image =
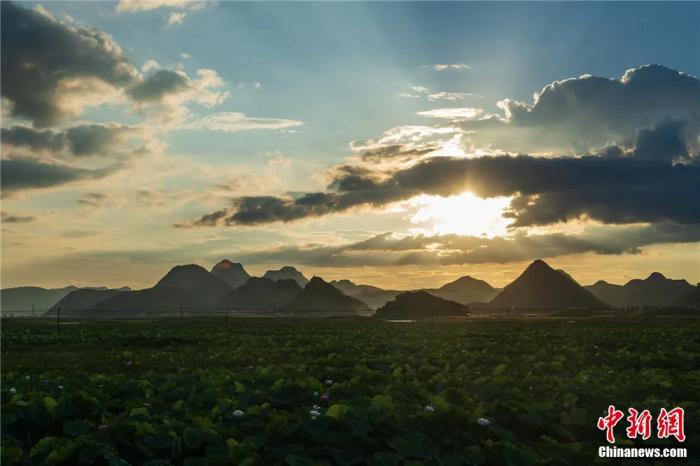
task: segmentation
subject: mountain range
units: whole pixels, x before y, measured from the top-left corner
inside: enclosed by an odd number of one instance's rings
[[[363,302],[355,298],[348,296],[331,284],[316,276],[314,276],[307,284],[302,292],[297,295],[293,300],[284,307],[284,310],[295,315],[310,315],[327,316],[350,315],[362,315],[366,313],[371,313],[371,309]]]
[[[679,280],[669,279],[660,273],[654,272],[645,279],[632,279],[624,285],[611,284],[601,280],[592,285],[584,287],[589,291],[603,301],[615,307],[630,307],[645,306],[660,307],[673,305],[695,288],[685,280]]]
[[[369,315],[374,308],[391,313],[400,305],[409,309],[430,302],[433,307],[446,306],[443,301],[453,302],[463,306],[476,305],[480,308],[534,310],[575,309],[602,309],[608,307],[647,306],[698,306],[698,289],[684,280],[669,279],[657,272],[644,279],[631,280],[626,285],[615,285],[602,281],[583,287],[564,271],[554,269],[541,260],[536,260],[513,282],[501,290],[473,277],[465,276],[437,288],[420,290],[411,293],[355,283],[349,280],[335,280],[329,283],[317,276],[309,280],[291,265],[268,271],[261,277],[252,277],[241,264],[225,259],[214,265],[210,271],[196,264],[175,266],[151,288],[142,290],[70,287],[51,289],[23,287],[0,290],[1,307],[4,312],[35,310],[98,311],[180,309],[200,309],[205,310],[228,309],[271,312],[275,311],[301,315]],[[441,300],[431,302],[426,294]]]

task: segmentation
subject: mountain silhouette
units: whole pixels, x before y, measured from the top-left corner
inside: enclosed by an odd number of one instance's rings
[[[50,312],[53,312],[60,308],[62,311],[83,311],[92,309],[99,303],[121,292],[130,291],[128,287],[117,289],[91,289],[87,288],[74,290],[64,297],[51,307]]]
[[[226,259],[224,259],[215,265],[211,270],[211,274],[218,278],[223,282],[233,289],[237,288],[244,284],[250,277],[250,276],[240,263],[234,263]]]
[[[372,309],[377,309],[396,297],[402,291],[392,290],[387,290],[377,287],[369,285],[359,285],[347,279],[335,280],[330,283],[345,294],[361,301],[368,305]]]
[[[49,289],[31,286],[8,288],[0,290],[0,307],[3,312],[29,311],[33,310],[38,311],[44,311],[49,309],[57,302],[71,292],[78,289],[76,286],[68,286],[63,288]]]
[[[180,288],[198,300],[200,303],[212,305],[218,303],[231,289],[228,285],[199,265],[190,264],[177,266],[171,269],[153,288]]]
[[[223,297],[219,304],[224,309],[246,310],[267,311],[274,311],[282,309],[301,293],[302,289],[295,280],[287,279],[279,280],[275,281],[267,278],[251,277],[247,282],[234,290],[230,291],[227,295]]]
[[[188,292],[178,287],[159,286],[141,290],[120,292],[96,304],[92,309],[98,311],[159,311],[176,312],[181,308],[187,310],[200,309],[204,308],[204,303]]]
[[[346,295],[329,283],[318,277],[314,276],[308,283],[302,292],[299,293],[288,305],[284,307],[284,310],[298,315],[317,315],[321,317],[326,317],[340,315],[360,315],[357,313],[366,313],[370,311],[367,305],[361,301],[352,297]]]
[[[291,279],[297,282],[301,288],[306,286],[310,281],[300,272],[294,267],[290,266],[285,266],[277,270],[269,270],[264,273],[263,278],[267,278],[273,280]]]
[[[615,307],[638,306],[645,306],[660,307],[673,305],[685,295],[693,290],[693,286],[685,280],[668,279],[659,272],[653,272],[645,279],[632,279],[624,285],[611,284],[601,280],[585,288],[604,302]]]
[[[585,308],[602,308],[607,307],[604,303],[582,287],[568,275],[552,268],[541,260],[536,260],[528,266],[524,272],[514,281],[505,287],[490,303],[493,308],[501,309],[508,308],[549,310],[550,309]]]
[[[494,288],[486,282],[469,276],[464,276],[454,281],[448,283],[437,289],[426,289],[424,290],[438,297],[466,305],[473,302],[487,302],[493,299],[497,295],[499,290]]]
[[[457,302],[438,297],[426,291],[419,291],[407,292],[397,295],[395,299],[387,303],[376,311],[375,317],[387,319],[418,319],[449,316],[468,316],[468,307]]]

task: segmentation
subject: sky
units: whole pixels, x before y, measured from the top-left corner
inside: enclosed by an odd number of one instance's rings
[[[2,2],[2,286],[150,286],[176,264],[197,263],[208,268],[223,258],[242,263],[251,274],[292,264],[306,274],[400,289],[437,286],[467,274],[503,287],[537,257],[569,273],[583,285],[602,279],[617,284],[658,271],[669,277],[700,282],[700,32],[698,3],[460,3],[454,2],[256,3],[119,0],[115,2]]]

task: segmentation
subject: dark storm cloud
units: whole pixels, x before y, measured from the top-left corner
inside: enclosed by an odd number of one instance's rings
[[[155,102],[159,101],[164,97],[170,94],[174,94],[186,90],[189,86],[189,80],[183,73],[171,70],[158,70],[141,83],[132,88],[130,92],[134,100],[145,102]]]
[[[63,165],[50,164],[28,159],[1,160],[1,177],[3,194],[10,194],[14,192],[27,189],[46,188],[83,180],[91,180],[103,178],[122,168],[122,164],[115,164],[99,169],[86,169]]]
[[[75,106],[75,102],[65,102],[60,88],[67,83],[80,88],[92,79],[119,88],[128,87],[134,83],[138,73],[109,35],[95,29],[62,24],[45,14],[4,1],[1,5],[2,17],[1,47],[2,87],[2,97],[8,100],[12,115],[29,119],[39,128],[55,124],[71,113],[66,104]]]
[[[375,236],[362,241],[335,246],[327,246],[316,244],[278,248],[259,251],[238,256],[243,262],[256,263],[294,263],[304,265],[341,267],[361,266],[416,265],[452,265],[486,263],[502,263],[539,258],[549,258],[563,255],[584,253],[609,254],[640,253],[643,247],[658,243],[686,243],[700,240],[700,224],[688,225],[661,224],[646,226],[614,227],[590,227],[580,234],[571,235],[560,233],[535,235],[517,234],[512,237],[499,237],[491,238],[455,235],[394,237],[388,233]]]
[[[84,124],[71,127],[64,131],[38,130],[22,126],[16,126],[9,128],[2,128],[1,132],[2,142],[5,147],[9,146],[26,149],[32,152],[48,152],[58,156],[61,151],[68,151],[71,155],[79,157],[100,155],[105,156],[113,155],[119,149],[124,136],[137,131],[129,126],[117,125]]]

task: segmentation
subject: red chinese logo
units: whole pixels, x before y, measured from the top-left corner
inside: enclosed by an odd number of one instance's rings
[[[615,440],[613,430],[615,426],[624,416],[622,411],[616,410],[614,406],[611,404],[608,408],[608,415],[604,417],[599,417],[597,424],[598,429],[607,431],[606,434],[607,441],[610,443],[615,443]]]
[[[684,412],[683,408],[677,407],[668,411],[664,408],[661,409],[657,420],[657,437],[660,439],[674,437],[680,442],[685,441],[684,424]],[[634,408],[628,408],[628,415],[626,419],[628,423],[626,430],[627,438],[634,439],[640,436],[644,441],[651,437],[652,423],[652,416],[649,410],[644,410],[640,412]],[[597,425],[598,429],[606,431],[606,438],[609,443],[615,443],[614,428],[624,416],[623,412],[616,409],[614,405],[610,405],[606,416],[598,418]]]
[[[685,441],[684,426],[684,410],[678,407],[668,411],[664,408],[662,408],[657,419],[658,438],[668,438],[673,436],[680,442]]]

